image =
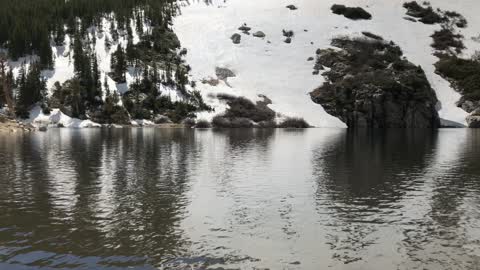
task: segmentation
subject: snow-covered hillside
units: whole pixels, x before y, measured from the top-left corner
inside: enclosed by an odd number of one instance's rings
[[[215,67],[230,68],[237,76],[228,79],[228,84],[221,82],[218,86],[196,83],[208,102],[217,108],[216,114],[226,107],[211,97],[216,93],[228,93],[244,96],[251,99],[258,99],[259,94],[267,95],[273,102],[271,108],[280,113],[290,116],[304,117],[310,124],[321,127],[346,127],[341,121],[325,112],[321,106],[312,102],[308,93],[323,83],[323,78],[319,75],[312,75],[313,62],[307,62],[308,57],[314,56],[317,48],[328,48],[332,38],[341,35],[359,35],[363,31],[371,32],[393,41],[401,47],[409,61],[422,66],[441,104],[439,117],[464,124],[467,113],[455,105],[461,95],[454,91],[448,82],[436,74],[433,65],[437,60],[430,45],[432,41],[430,35],[441,26],[411,22],[404,19],[406,11],[402,6],[405,1],[401,0],[290,0],[211,0],[208,5],[203,1],[197,1],[183,5],[181,15],[174,20],[174,29],[184,47],[188,48],[187,62],[192,66],[192,79],[199,81],[215,76]],[[452,1],[448,0],[434,0],[430,2],[434,8],[457,11],[466,17],[470,25],[461,31],[465,38],[467,56],[480,49],[480,44],[471,39],[480,35],[480,30],[475,26],[480,25],[480,17],[476,14],[480,8],[480,2],[473,0]],[[341,4],[364,7],[374,17],[367,21],[355,21],[333,14],[329,8],[334,4]],[[243,34],[240,44],[233,44],[230,38],[234,33],[240,33],[238,28],[245,23],[252,28],[251,33],[262,30],[266,35],[265,39]],[[285,44],[282,29],[294,31],[295,35],[290,44]],[[285,7],[291,4],[295,5],[298,10],[291,10]],[[200,114],[200,118],[208,118],[212,115]]]
[[[88,43],[92,50],[96,53],[101,77],[102,88],[104,88],[103,82],[106,80],[110,91],[116,91],[120,94],[124,93],[128,90],[130,85],[141,75],[141,71],[134,67],[129,67],[126,76],[126,83],[116,83],[110,76],[112,55],[119,44],[125,49],[128,41],[127,33],[125,31],[121,32],[118,41],[114,41],[110,28],[111,22],[108,18],[102,18],[102,27],[90,27],[88,30]],[[66,34],[64,46],[55,46],[52,40],[52,49],[54,60],[54,67],[50,70],[45,70],[41,73],[46,79],[47,89],[51,95],[55,83],[58,82],[61,84],[75,76],[74,67],[74,54],[72,38]],[[82,120],[71,118],[67,116],[56,108],[51,115],[44,115],[37,105],[31,110],[29,119],[23,121],[38,126],[50,124],[56,125],[61,124],[66,127],[80,128],[87,127],[96,127],[100,125],[89,120]],[[13,71],[14,77],[17,78],[23,65],[28,70],[32,62],[38,61],[38,57],[34,55],[22,57],[15,61],[8,61],[8,65]],[[162,95],[169,95],[172,101],[177,101],[180,97],[178,91],[172,88],[161,85],[159,85]],[[139,34],[136,30],[133,19],[130,22],[132,30],[133,44],[137,44],[140,40]],[[141,119],[133,119],[131,124],[135,126],[142,125],[150,125],[152,122]],[[144,31],[150,31],[151,27],[144,23]],[[103,90],[103,99],[105,99],[106,92]],[[106,47],[106,39],[111,45]],[[120,98],[119,104],[123,103]],[[163,73],[160,69],[159,74]]]

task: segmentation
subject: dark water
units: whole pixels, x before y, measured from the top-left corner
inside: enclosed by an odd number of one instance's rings
[[[480,132],[472,130],[410,131],[394,131],[383,134],[350,133],[336,129],[312,129],[303,131],[265,130],[198,131],[153,128],[116,130],[52,130],[48,132],[20,135],[0,134],[0,269],[200,269],[207,268],[252,269],[479,269],[480,258]]]

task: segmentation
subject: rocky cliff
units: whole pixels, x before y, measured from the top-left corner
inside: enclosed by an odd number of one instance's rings
[[[378,128],[436,128],[440,126],[440,120],[436,108],[437,98],[421,67],[414,65],[405,58],[400,48],[392,42],[386,42],[380,37],[370,34],[370,37],[354,38],[334,38],[331,45],[339,49],[326,49],[317,51],[317,58],[314,69],[319,70],[327,69],[322,74],[327,80],[324,84],[310,93],[312,100],[321,105],[330,114],[340,118],[351,128],[361,127]]]

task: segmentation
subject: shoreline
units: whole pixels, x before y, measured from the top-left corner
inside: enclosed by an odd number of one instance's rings
[[[195,128],[194,126],[190,126],[182,124],[166,124],[144,125],[127,125],[109,124],[105,124],[100,126],[92,127],[63,127],[55,125],[39,127],[9,119],[5,121],[0,118],[0,134],[10,133],[27,132],[45,132],[51,129],[66,129],[79,130],[102,129],[111,129],[142,128],[169,129],[198,129],[202,130],[209,129],[243,129],[241,128],[222,128],[218,127],[200,128]],[[336,127],[320,127],[298,128],[271,128],[251,127],[246,129],[294,129],[296,130],[325,128],[330,129]],[[465,127],[461,128],[457,127],[452,127],[444,126],[446,127],[441,127],[435,130],[446,129],[469,129]],[[426,130],[421,128],[419,129],[396,129],[399,130]],[[388,129],[372,129],[375,130],[390,130]],[[337,128],[339,129],[343,129],[347,130],[347,128]],[[367,130],[366,128],[361,130]]]
[[[21,131],[24,132],[29,132],[36,131],[37,128],[30,124],[26,124],[13,119],[8,118],[2,115],[0,115],[0,132],[6,132],[13,133]]]

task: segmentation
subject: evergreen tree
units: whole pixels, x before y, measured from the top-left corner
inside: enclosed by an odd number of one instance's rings
[[[64,25],[61,23],[59,23],[56,27],[55,35],[54,40],[56,46],[62,46],[64,45],[65,37],[65,32]]]
[[[108,83],[107,77],[105,74],[104,82],[103,84],[106,97],[108,97],[110,95],[110,91]]]
[[[117,49],[112,55],[111,67],[112,71],[112,76],[115,81],[120,83],[124,83],[126,80],[125,74],[127,70],[126,56],[124,51],[120,44],[117,47]]]
[[[102,95],[102,89],[100,72],[98,64],[98,60],[96,55],[93,55],[92,57],[93,61],[92,66],[92,72],[94,85],[95,91],[95,97],[101,97]]]
[[[42,68],[49,69],[53,68],[53,55],[52,48],[51,46],[49,37],[44,35],[40,35],[41,39],[40,43],[39,48],[38,54],[40,58],[40,64]]]
[[[110,109],[105,109],[102,101],[97,98],[102,96],[102,86],[98,60],[95,51],[96,36],[91,37],[87,29],[95,25],[102,32],[102,21],[107,20],[110,24],[110,30],[105,32],[105,46],[109,51],[112,44],[118,45],[120,33],[128,39],[126,49],[118,46],[112,56],[110,77],[121,84],[126,81],[125,75],[128,65],[145,66],[144,73],[139,80],[129,88],[128,96],[122,95],[125,107],[132,109],[131,114],[140,118],[151,117],[151,112],[168,114],[175,110],[182,115],[196,108],[172,103],[168,98],[161,98],[158,88],[161,81],[156,64],[162,62],[162,82],[181,89],[188,81],[188,67],[184,66],[181,56],[177,52],[179,40],[170,28],[172,17],[177,11],[177,0],[67,0],[24,0],[18,1],[0,0],[0,48],[6,48],[10,57],[14,60],[27,54],[35,54],[39,56],[39,61],[27,70],[22,66],[18,79],[18,85],[13,80],[13,75],[10,68],[8,74],[0,74],[3,81],[7,80],[15,90],[18,112],[24,116],[30,107],[37,103],[45,103],[46,93],[45,82],[41,76],[41,69],[52,68],[54,64],[52,45],[63,46],[67,33],[72,41],[70,44],[74,63],[75,77],[61,85],[55,84],[50,103],[76,117],[84,117],[87,110],[91,116],[101,111],[115,116],[105,118],[107,122],[128,119],[128,113],[116,104],[120,98],[117,92],[111,91],[105,83],[106,78],[103,86],[108,98]],[[133,26],[139,35],[140,43],[133,44]],[[1,86],[0,96],[6,87]],[[145,24],[149,25],[149,29],[144,29]]]
[[[127,43],[126,52],[126,57],[129,64],[133,65],[136,59],[137,59],[137,55],[135,45],[134,47],[133,42],[130,38]]]
[[[137,33],[140,35],[142,35],[144,31],[143,24],[143,22],[140,14],[138,13],[136,17],[135,24]]]
[[[110,26],[110,32],[112,36],[112,38],[114,42],[118,42],[119,37],[117,29],[116,30],[114,22],[112,19]]]
[[[35,103],[43,101],[46,96],[46,83],[45,79],[41,75],[41,67],[40,63],[36,62],[31,64],[31,65],[27,73],[24,64],[22,67],[19,74],[18,85],[18,91],[16,111],[17,115],[24,118],[28,117],[28,111]]]
[[[77,75],[81,73],[82,73],[84,65],[85,60],[84,58],[84,54],[82,41],[80,35],[77,34],[74,39],[73,47],[74,56],[73,54],[74,64],[74,70]]]
[[[85,89],[77,78],[74,78],[64,83],[63,87],[62,87],[66,94],[65,103],[71,110],[71,115],[76,118],[85,118],[85,112],[86,108],[85,107],[84,98],[86,95],[86,91]]]

